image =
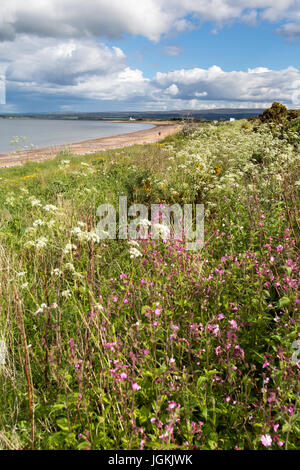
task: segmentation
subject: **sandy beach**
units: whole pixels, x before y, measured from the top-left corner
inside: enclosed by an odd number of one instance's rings
[[[109,149],[120,148],[137,144],[147,144],[157,142],[172,134],[176,133],[181,129],[182,125],[178,123],[143,121],[142,124],[151,124],[156,127],[149,129],[134,132],[96,139],[87,140],[67,145],[60,145],[46,148],[13,152],[5,154],[0,154],[0,167],[8,167],[17,165],[21,165],[29,161],[41,161],[56,157],[59,152],[63,150],[69,150],[75,155],[80,155],[96,153]]]

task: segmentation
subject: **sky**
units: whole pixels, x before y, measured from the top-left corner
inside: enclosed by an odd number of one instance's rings
[[[0,113],[35,112],[77,112],[136,111],[225,108],[264,108],[279,100],[289,108],[300,108],[300,0],[65,0],[1,0],[0,21]]]

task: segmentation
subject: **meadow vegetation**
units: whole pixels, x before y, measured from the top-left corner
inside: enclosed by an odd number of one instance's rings
[[[78,157],[63,151],[55,160],[0,170],[0,333],[2,361],[0,368],[0,449],[292,449],[299,448],[299,380],[300,364],[298,319],[299,255],[299,122],[297,118],[282,124],[247,122],[190,125],[161,143],[127,148]],[[100,240],[96,230],[96,208],[107,201],[117,207],[120,194],[128,197],[128,203],[205,204],[205,243],[200,251],[188,251],[181,240]]]

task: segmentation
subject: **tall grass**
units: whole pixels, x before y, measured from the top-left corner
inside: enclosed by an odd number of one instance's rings
[[[0,232],[0,334],[6,345],[5,364],[0,365],[1,394],[0,399],[0,446],[4,449],[242,449],[295,449],[299,444],[299,362],[296,341],[298,337],[299,235],[298,176],[300,151],[283,138],[275,138],[264,125],[255,133],[238,122],[234,124],[202,125],[167,139],[161,144],[139,146],[76,158],[66,152],[53,161],[0,170],[1,227]],[[97,206],[108,201],[117,206],[119,195],[127,195],[129,202],[156,203],[205,203],[205,245],[200,252],[188,252],[184,243],[174,240],[138,240],[140,256],[132,257],[128,241],[99,241],[95,231]]]

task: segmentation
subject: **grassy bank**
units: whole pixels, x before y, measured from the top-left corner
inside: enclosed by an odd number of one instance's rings
[[[209,124],[191,127],[159,144],[132,147],[91,156],[74,157],[66,152],[53,161],[0,170],[0,290],[0,331],[5,364],[0,365],[0,447],[4,449],[274,449],[299,447],[299,370],[297,346],[297,291],[299,284],[299,193],[299,149],[291,143],[291,135],[276,137],[265,124],[253,133],[252,124],[242,122]],[[96,208],[107,201],[117,207],[120,194],[128,196],[128,203],[203,203],[205,207],[205,245],[200,252],[187,251],[183,242],[172,240],[139,240],[135,252],[127,241],[98,241]]]

